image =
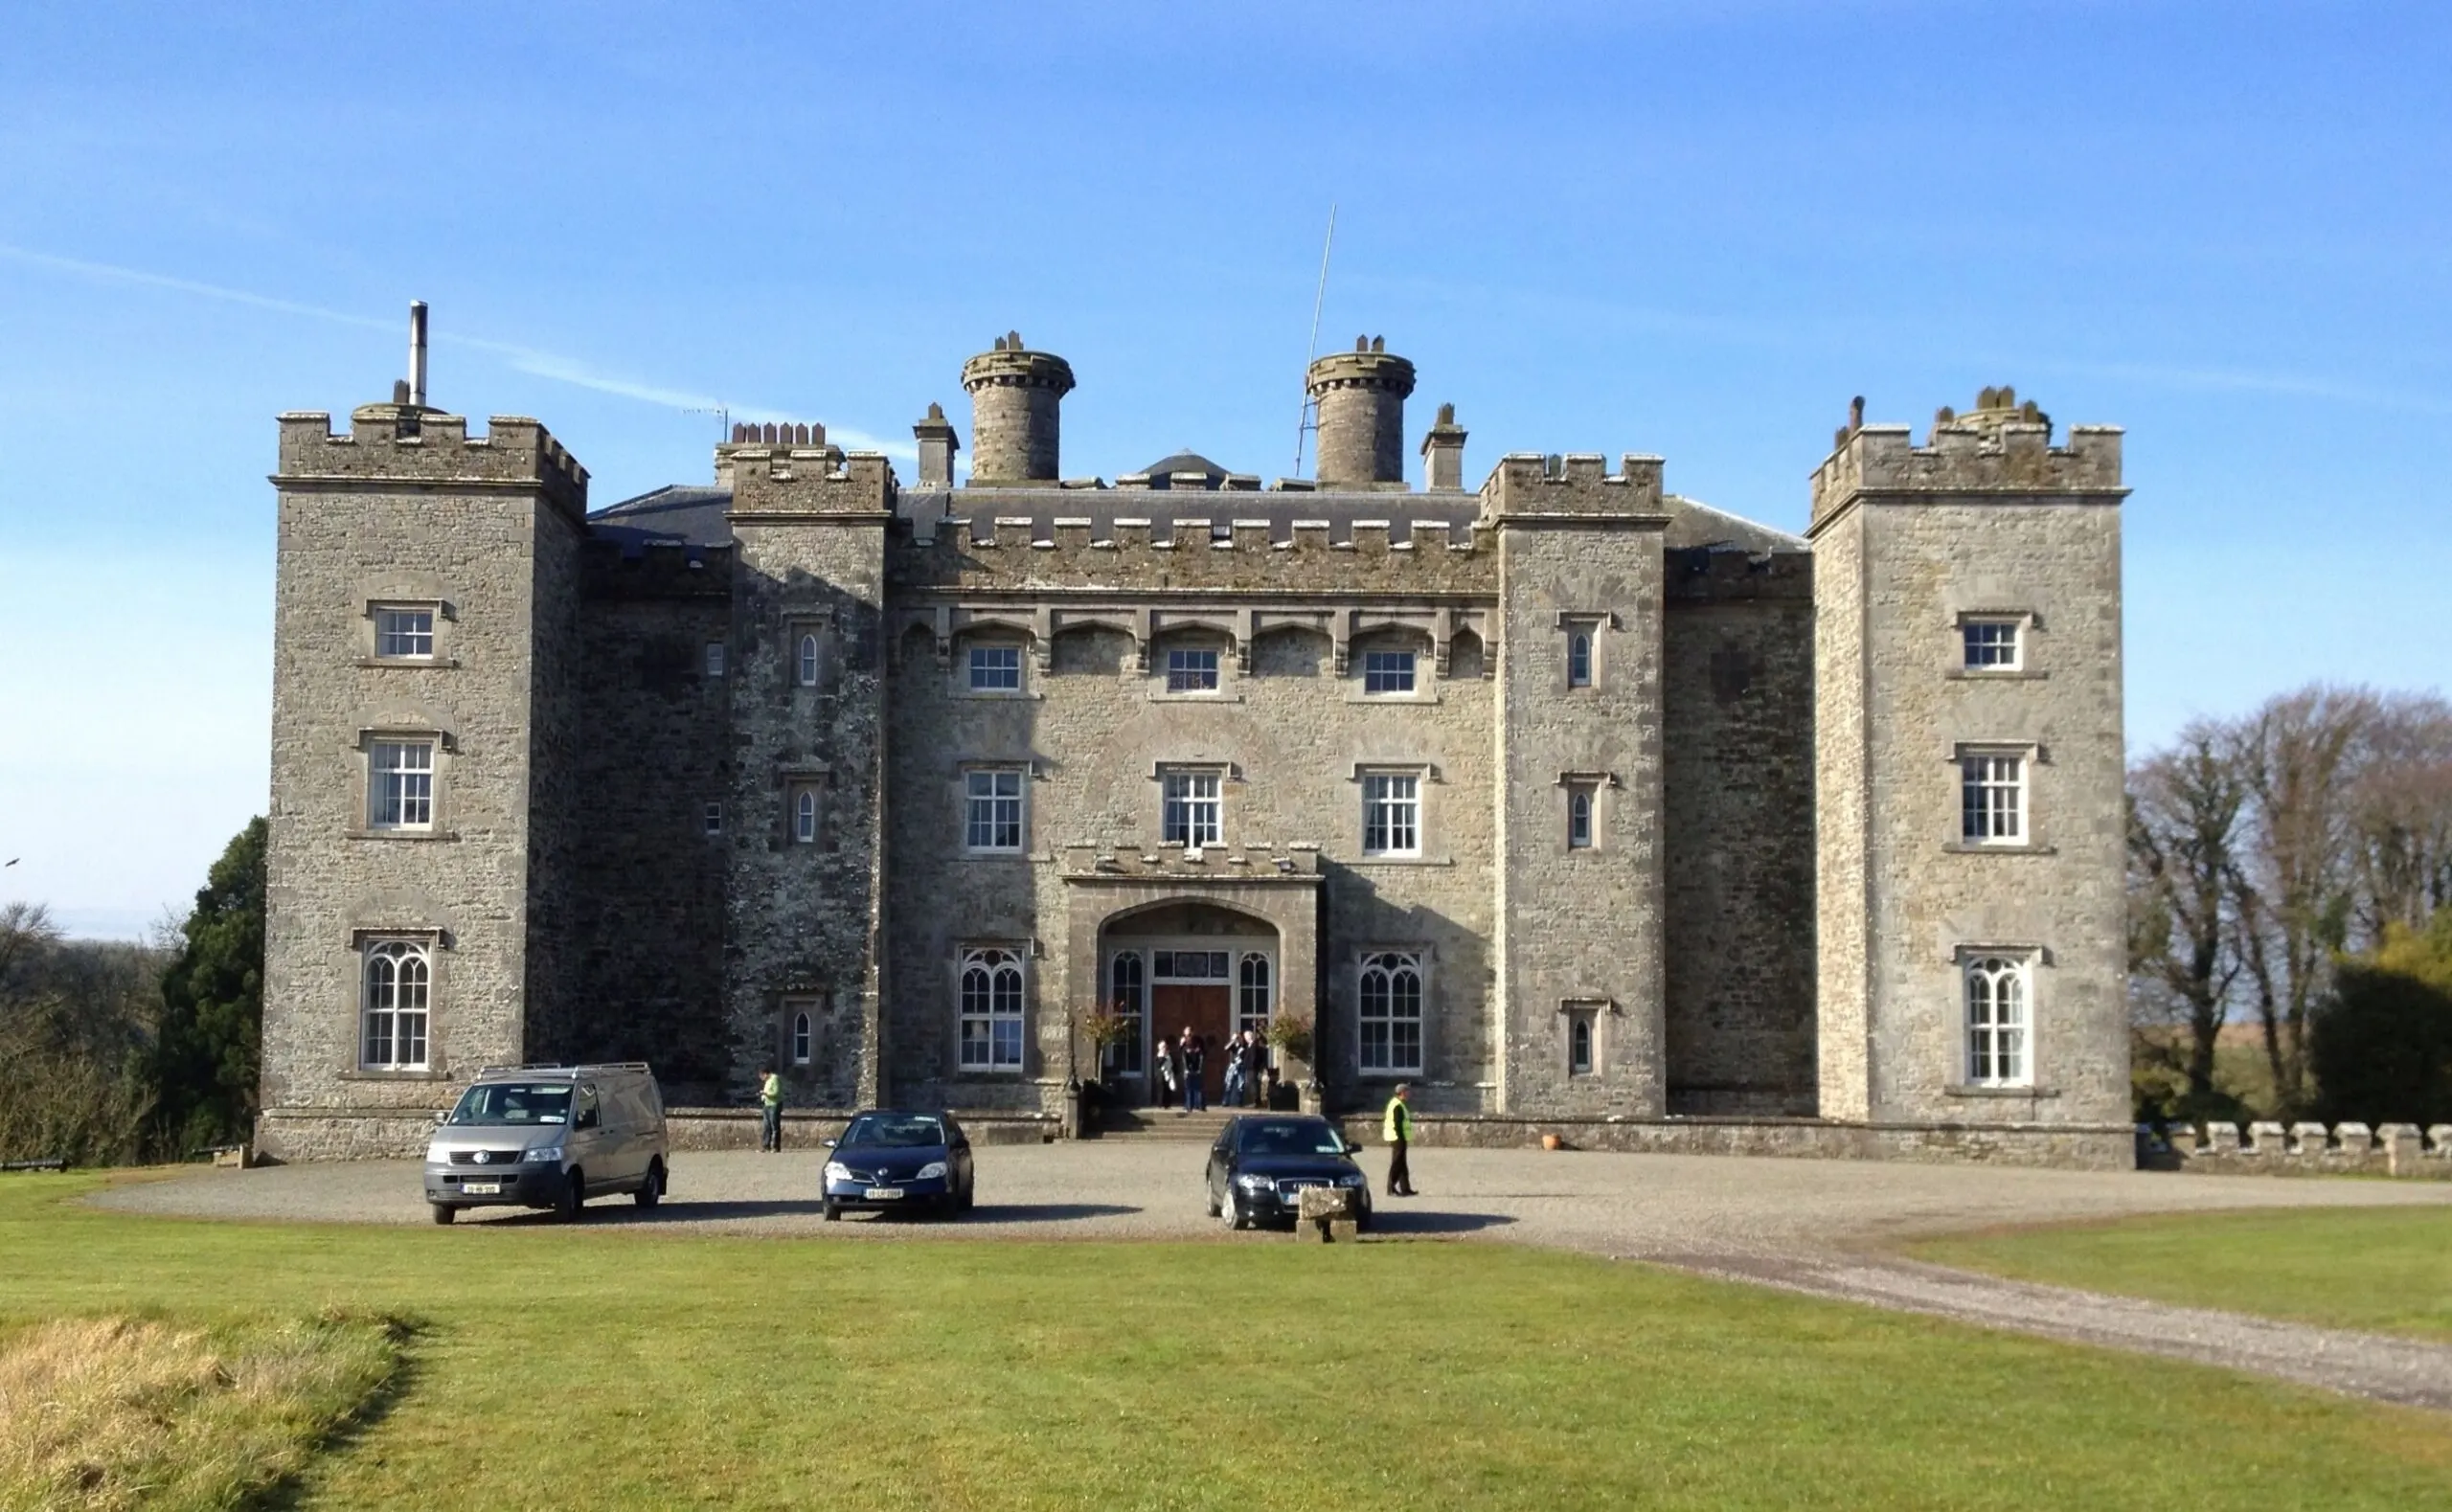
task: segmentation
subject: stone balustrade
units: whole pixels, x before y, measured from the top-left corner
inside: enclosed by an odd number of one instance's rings
[[[2255,1121],[2242,1130],[2236,1123],[2138,1125],[2139,1167],[2216,1174],[2330,1175],[2365,1174],[2403,1178],[2452,1180],[2452,1124],[2436,1124],[2423,1129],[2412,1123],[2387,1123],[2377,1126],[2350,1120],[2338,1123]]]

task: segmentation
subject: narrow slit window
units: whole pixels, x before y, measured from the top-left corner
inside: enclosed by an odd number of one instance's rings
[[[1578,628],[1570,634],[1568,645],[1568,685],[1573,688],[1586,688],[1592,686],[1593,647],[1591,631]]]
[[[1593,813],[1595,794],[1589,786],[1578,786],[1569,789],[1568,803],[1567,844],[1570,849],[1591,848],[1594,843]]]
[[[803,635],[798,643],[796,661],[797,680],[802,687],[814,688],[818,685],[820,668],[820,654],[818,637],[812,633]]]
[[[794,793],[792,810],[792,833],[795,844],[815,844],[819,834],[819,811],[818,795],[812,787],[802,787]]]

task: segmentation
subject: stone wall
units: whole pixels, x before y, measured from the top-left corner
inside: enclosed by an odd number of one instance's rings
[[[269,1116],[303,1109],[431,1109],[475,1066],[522,1058],[530,976],[531,766],[535,731],[534,598],[540,581],[557,581],[584,503],[585,475],[534,421],[495,417],[490,437],[469,439],[462,418],[371,405],[339,436],[321,413],[282,417],[262,1102]],[[428,1071],[375,1072],[359,1068],[360,948],[368,936],[399,936],[426,942],[433,961]],[[426,832],[372,831],[368,824],[366,746],[386,732],[437,738],[434,825]],[[420,665],[377,661],[370,607],[380,602],[435,606],[435,657]],[[267,1120],[263,1143],[276,1156],[286,1123]],[[562,739],[562,715],[547,711],[546,744]]]
[[[1816,1112],[1814,985],[1812,558],[1802,552],[1768,553],[1695,549],[1668,553],[1663,673],[1663,713],[1667,1106],[1676,1114],[1805,1116]]]
[[[591,824],[582,835],[577,870],[579,909],[575,942],[586,1012],[569,1017],[540,1055],[551,1059],[650,1061],[669,1098],[684,1103],[714,1102],[726,1094],[733,1069],[723,1009],[726,856],[740,816],[732,813],[731,678],[707,675],[704,647],[730,642],[732,551],[654,547],[628,554],[600,543],[587,555],[583,614],[584,654],[579,681],[587,738],[581,746],[578,787],[620,822]],[[709,834],[705,810],[718,804],[718,830]]]
[[[2140,1165],[2200,1174],[2296,1175],[2350,1175],[2452,1180],[2452,1124],[2437,1124],[2422,1130],[2416,1124],[2342,1122],[2330,1127],[2313,1121],[2287,1125],[2268,1121],[2248,1124],[2244,1139],[2237,1124],[2219,1122],[2140,1128]]]
[[[1600,456],[1573,455],[1552,468],[1538,457],[1508,456],[1483,489],[1484,517],[1496,523],[1501,565],[1499,660],[1500,827],[1493,840],[1501,881],[1498,922],[1502,1111],[1658,1116],[1666,1107],[1662,742],[1663,530],[1659,459],[1627,456],[1620,475],[1605,475]],[[1588,686],[1570,686],[1569,635],[1591,634],[1593,664]],[[1592,800],[1592,845],[1569,846],[1569,802],[1580,792]],[[1570,1065],[1571,1029],[1578,1016],[1592,1023],[1592,1069],[1579,1072]]]

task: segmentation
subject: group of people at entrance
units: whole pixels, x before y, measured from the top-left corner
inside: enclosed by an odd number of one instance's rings
[[[1211,1048],[1208,1039],[1186,1026],[1174,1043],[1160,1039],[1154,1049],[1152,1068],[1154,1101],[1160,1105],[1179,1102],[1180,1110],[1186,1113],[1207,1109],[1206,1073]],[[1224,1049],[1219,1104],[1225,1107],[1260,1106],[1259,1088],[1267,1060],[1267,1048],[1257,1030],[1247,1028],[1228,1037]]]

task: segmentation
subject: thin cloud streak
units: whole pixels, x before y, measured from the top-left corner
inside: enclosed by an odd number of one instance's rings
[[[433,334],[434,343],[491,353],[522,373],[679,412],[722,412],[742,422],[778,423],[807,418],[781,409],[734,403],[713,396],[602,373],[577,360],[523,345],[444,331]],[[0,242],[0,256],[27,265],[87,278],[123,282],[366,329],[396,330],[396,323],[316,305],[129,267],[63,257]],[[916,464],[917,449],[911,442],[888,440],[852,427],[828,426],[829,438],[849,450],[875,451]]]

